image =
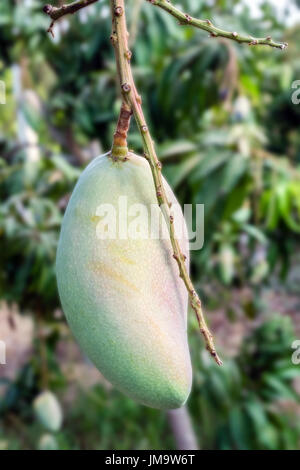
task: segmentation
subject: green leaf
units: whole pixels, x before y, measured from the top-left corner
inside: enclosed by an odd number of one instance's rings
[[[241,407],[237,406],[230,411],[229,417],[229,423],[230,433],[232,437],[234,443],[234,447],[239,450],[247,450],[251,448],[249,428],[249,423],[246,415]]]

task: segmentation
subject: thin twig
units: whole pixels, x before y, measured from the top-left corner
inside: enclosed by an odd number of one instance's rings
[[[178,20],[180,25],[190,25],[202,30],[207,31],[211,37],[222,37],[233,40],[240,43],[246,43],[251,46],[260,45],[265,45],[276,48],[285,49],[288,45],[287,43],[275,42],[270,35],[263,38],[255,38],[249,35],[243,35],[233,31],[231,32],[220,29],[213,25],[210,19],[203,20],[195,18],[186,13],[181,12],[180,10],[171,4],[170,0],[145,0],[166,11]],[[100,0],[78,0],[69,4],[58,7],[55,7],[50,4],[45,5],[43,9],[44,12],[49,15],[52,20],[48,32],[54,35],[53,28],[55,21],[68,14],[73,14],[81,9]]]
[[[164,10],[170,14],[178,20],[180,25],[190,25],[205,31],[209,32],[211,37],[222,37],[233,40],[240,43],[247,43],[251,46],[260,45],[266,45],[272,47],[281,49],[285,49],[288,45],[287,43],[282,43],[274,42],[270,36],[262,38],[255,38],[249,35],[242,35],[234,31],[230,32],[221,29],[216,27],[212,23],[209,19],[203,20],[195,18],[186,13],[181,12],[179,9],[172,5],[169,0],[145,0],[152,4]]]
[[[148,161],[151,169],[156,191],[157,201],[161,209],[168,227],[169,227],[170,238],[173,250],[173,256],[177,263],[179,270],[179,274],[183,281],[187,289],[191,306],[195,312],[199,324],[200,330],[204,337],[207,349],[214,358],[217,363],[221,366],[222,362],[217,353],[214,344],[212,335],[208,328],[202,311],[201,302],[197,293],[189,276],[187,267],[185,262],[186,258],[181,249],[178,240],[175,235],[174,220],[170,207],[171,205],[167,198],[165,188],[163,183],[161,170],[162,166],[157,157],[153,141],[146,123],[141,104],[141,99],[137,92],[132,73],[130,62],[131,56],[131,52],[128,47],[128,33],[127,29],[124,5],[124,0],[111,0],[112,24],[112,29],[111,40],[115,50],[117,68],[123,100],[132,110],[142,138],[145,153],[144,156]]]
[[[52,19],[51,23],[47,31],[54,37],[53,28],[55,22],[62,17],[68,14],[74,14],[79,10],[92,4],[97,2],[99,0],[78,0],[68,4],[66,4],[59,7],[52,6],[51,4],[47,4],[43,7],[43,11]]]

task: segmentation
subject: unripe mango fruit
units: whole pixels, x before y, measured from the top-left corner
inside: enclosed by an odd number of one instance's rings
[[[89,164],[80,177],[69,202],[63,221],[57,254],[56,268],[59,292],[63,308],[69,324],[82,349],[101,372],[114,386],[142,404],[159,409],[171,409],[181,407],[185,402],[190,392],[192,376],[186,329],[187,319],[187,293],[183,282],[180,278],[169,237],[158,239],[151,237],[136,239],[120,236],[118,230],[116,239],[99,239],[99,207],[108,204],[114,206],[118,219],[119,197],[127,196],[128,208],[133,204],[143,204],[149,211],[140,217],[141,225],[145,227],[150,225],[150,205],[158,215],[162,215],[157,200],[149,162],[130,152],[127,161],[113,160],[108,153],[99,157]],[[186,257],[189,264],[187,235],[178,240]],[[173,205],[178,204],[170,186],[164,181],[168,199]],[[132,213],[127,219],[132,221]]]
[[[46,430],[54,432],[58,431],[61,427],[63,418],[62,410],[59,402],[55,395],[51,391],[47,391],[47,390],[40,393],[35,399],[33,403],[34,412],[37,418],[40,423]]]
[[[51,434],[45,434],[43,435],[42,435],[38,443],[38,450],[47,450],[45,451],[54,450],[59,450],[59,445],[55,437]]]

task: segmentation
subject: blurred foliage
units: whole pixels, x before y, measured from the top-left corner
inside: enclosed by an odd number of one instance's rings
[[[1,249],[0,260],[5,269],[1,270],[0,295],[9,301],[17,301],[22,308],[42,309],[45,313],[50,312],[58,305],[54,264],[59,230],[62,218],[61,210],[65,205],[64,198],[67,192],[74,184],[80,173],[60,156],[56,155],[51,158],[43,158],[35,167],[35,178],[32,185],[27,188],[24,184],[24,173],[27,169],[27,165],[22,164],[22,160],[12,165],[2,160],[1,169],[0,192],[3,203],[0,207],[0,217]]]
[[[145,112],[163,165],[163,172],[182,203],[205,204],[205,243],[203,249],[192,253],[192,270],[197,286],[209,305],[222,305],[231,288],[251,287],[254,298],[275,279],[284,284],[299,246],[300,218],[300,106],[293,105],[291,83],[300,78],[299,27],[288,28],[266,1],[262,6],[262,20],[250,22],[247,6],[235,10],[238,0],[181,0],[181,6],[194,16],[212,19],[215,23],[233,31],[246,31],[256,36],[270,35],[289,42],[287,52],[236,44],[207,37],[206,33],[177,25],[174,19],[146,2],[141,2],[139,15],[134,16],[133,0],[128,0],[129,29],[134,40],[132,63],[137,85],[142,95]],[[120,105],[113,53],[109,42],[110,26],[108,2],[100,2],[54,25],[55,39],[45,33],[50,21],[41,12],[43,0],[4,2],[0,3],[0,79],[6,83],[6,106],[0,105],[0,263],[0,299],[18,303],[23,312],[31,312],[53,331],[46,341],[46,358],[51,375],[49,384],[60,396],[68,385],[54,356],[61,320],[53,328],[53,312],[59,305],[55,281],[54,262],[60,224],[71,191],[83,167],[97,152],[109,149]],[[291,382],[300,371],[289,361],[293,333],[287,319],[274,318],[256,328],[242,347],[237,359],[228,360],[221,370],[198,355],[199,336],[192,328],[191,348],[194,356],[195,385],[189,406],[203,448],[272,449],[299,448],[300,431],[291,414],[278,403],[286,399],[295,404],[298,399]],[[40,391],[43,364],[38,355],[41,339],[37,338],[36,357],[21,370],[16,381],[4,382],[6,393],[0,400],[0,448],[170,448],[174,446],[163,415],[157,411],[140,407],[115,391],[107,391],[100,385],[80,395],[68,410],[63,429],[54,435],[46,434],[34,418],[32,403]],[[136,127],[132,122],[129,145],[138,152],[143,152]],[[261,314],[259,303],[253,303],[251,318]],[[221,295],[217,297],[204,288],[211,284]],[[23,122],[31,131],[24,140]]]
[[[194,425],[201,447],[205,449],[298,449],[300,426],[294,411],[299,399],[292,385],[294,379],[299,376],[299,369],[291,363],[291,344],[293,340],[293,328],[289,318],[275,317],[254,330],[248,337],[239,352],[238,360],[227,360],[222,368],[216,366],[205,352],[196,353],[199,341],[196,326],[191,332],[191,339],[194,363],[194,384],[189,406]],[[45,440],[43,432],[48,430],[35,419],[32,398],[32,387],[34,383],[34,362],[29,365],[16,383],[10,385],[0,410],[3,419],[0,425],[0,442],[6,442],[8,446],[35,448],[45,445],[57,446],[61,449],[174,449],[174,443],[168,429],[165,415],[159,411],[138,405],[115,390],[107,390],[102,386],[96,386],[88,392],[81,392],[76,400],[66,406],[65,420],[61,429],[54,435],[48,434]],[[59,393],[64,389],[64,377],[58,370],[56,374],[60,375],[60,386],[55,385]],[[22,431],[21,436],[17,436],[20,426]],[[46,405],[44,414],[49,411]]]
[[[201,371],[196,370],[195,381],[195,388],[199,390],[190,404],[200,429],[204,448],[233,449],[244,450],[255,449],[284,450],[298,448],[300,427],[298,418],[294,414],[295,407],[290,403],[299,402],[299,397],[291,385],[294,378],[299,377],[299,372],[296,366],[291,363],[291,344],[293,340],[293,330],[290,318],[275,317],[253,331],[242,346],[237,361],[227,361],[223,368],[218,368],[205,361]],[[290,409],[285,409],[284,404],[290,404]]]

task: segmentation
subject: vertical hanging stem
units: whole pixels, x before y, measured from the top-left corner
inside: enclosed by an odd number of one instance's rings
[[[197,440],[189,414],[186,405],[181,408],[167,411],[167,416],[168,422],[175,439],[176,447],[179,450],[199,450]]]
[[[171,210],[171,205],[167,198],[162,178],[161,170],[162,166],[157,157],[153,141],[146,123],[141,104],[141,99],[137,92],[132,73],[130,62],[132,54],[128,46],[128,36],[125,13],[124,0],[110,0],[111,4],[112,24],[112,28],[111,41],[115,50],[117,69],[123,101],[123,105],[132,110],[134,116],[143,142],[144,152],[144,156],[149,162],[153,178],[156,191],[157,201],[163,213],[166,223],[169,228],[170,238],[173,250],[173,256],[178,265],[180,275],[188,291],[190,304],[196,314],[200,329],[205,340],[207,349],[214,358],[217,363],[221,366],[222,362],[217,354],[214,344],[212,335],[207,326],[203,313],[200,300],[189,276],[186,264],[186,257],[182,252],[178,241],[175,235],[174,220]]]

